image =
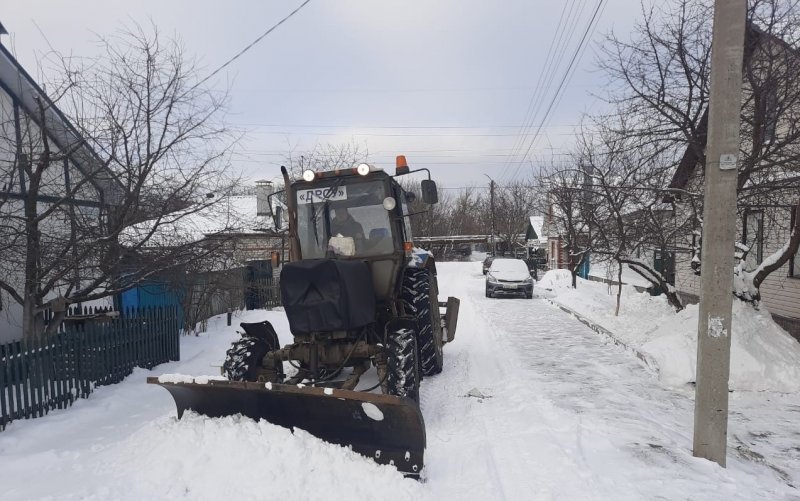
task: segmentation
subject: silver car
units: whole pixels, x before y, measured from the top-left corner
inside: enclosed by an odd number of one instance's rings
[[[518,295],[523,296],[529,299],[532,297],[534,282],[527,265],[523,260],[517,259],[504,259],[498,258],[493,261],[486,275],[486,297],[496,297],[502,295]]]

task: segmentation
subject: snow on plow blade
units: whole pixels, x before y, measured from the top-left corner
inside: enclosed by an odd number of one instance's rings
[[[392,464],[402,473],[416,478],[422,469],[426,437],[423,419],[417,404],[409,398],[336,389],[250,382],[211,380],[206,383],[162,382],[156,377],[149,377],[146,382],[160,385],[168,390],[175,401],[179,419],[187,409],[211,417],[219,417],[240,414],[257,420],[261,419],[286,428],[299,428],[327,442],[347,446],[381,464]]]

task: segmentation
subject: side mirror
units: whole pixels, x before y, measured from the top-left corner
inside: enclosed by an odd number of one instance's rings
[[[282,219],[283,207],[279,206],[275,207],[273,217],[274,226],[276,230],[278,230],[282,229]]]
[[[438,202],[438,192],[437,187],[435,181],[431,180],[423,180],[421,182],[422,200],[427,204],[434,204]]]

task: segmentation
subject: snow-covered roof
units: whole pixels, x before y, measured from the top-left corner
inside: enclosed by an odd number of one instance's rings
[[[134,225],[126,229],[121,238],[123,245],[133,246],[145,239],[154,226],[158,226],[155,232],[148,240],[146,247],[178,245],[199,241],[210,236],[222,234],[228,235],[269,232],[275,230],[272,218],[268,215],[257,215],[257,195],[223,197],[213,203],[201,208],[190,208],[165,215],[160,221],[150,220]]]
[[[544,234],[543,236],[544,216],[530,216],[529,221],[530,219],[530,224],[536,234],[540,240],[546,240],[546,236]]]
[[[69,158],[81,173],[99,190],[105,193],[106,201],[114,203],[115,194],[123,188],[115,174],[108,169],[98,155],[84,139],[72,123],[14,57],[9,50],[0,43],[0,85],[11,94],[17,104],[24,110],[25,114],[39,126],[47,131],[51,141],[60,149],[64,151],[70,150]]]

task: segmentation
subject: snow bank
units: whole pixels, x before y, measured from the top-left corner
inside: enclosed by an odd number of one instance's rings
[[[91,458],[84,458],[86,470],[82,481],[72,484],[76,491],[60,493],[59,499],[118,500],[165,499],[178,500],[263,499],[304,499],[315,499],[321,496],[331,499],[370,497],[377,491],[388,499],[412,499],[420,497],[421,486],[418,482],[404,479],[394,468],[381,467],[370,460],[342,447],[326,443],[302,431],[293,431],[264,422],[236,416],[212,419],[187,412],[180,421],[173,418],[165,418],[146,425],[126,439]],[[283,477],[292,472],[303,472],[302,481],[288,482]]]
[[[185,383],[208,384],[209,381],[227,381],[227,378],[220,376],[194,376],[179,374],[163,374],[158,377],[158,381],[161,383]]]
[[[664,298],[638,292],[632,287],[624,285],[619,317],[613,316],[616,305],[616,287],[580,279],[577,290],[569,288],[569,273],[564,270],[554,270],[546,273],[541,280],[552,290],[556,302],[568,307],[611,331],[623,343],[641,353],[658,372],[660,380],[666,385],[675,387],[695,382],[696,376],[698,305],[690,305],[677,314]],[[788,393],[800,391],[800,344],[774,322],[765,310],[758,311],[734,299],[732,333],[730,389],[742,391],[772,391]]]

